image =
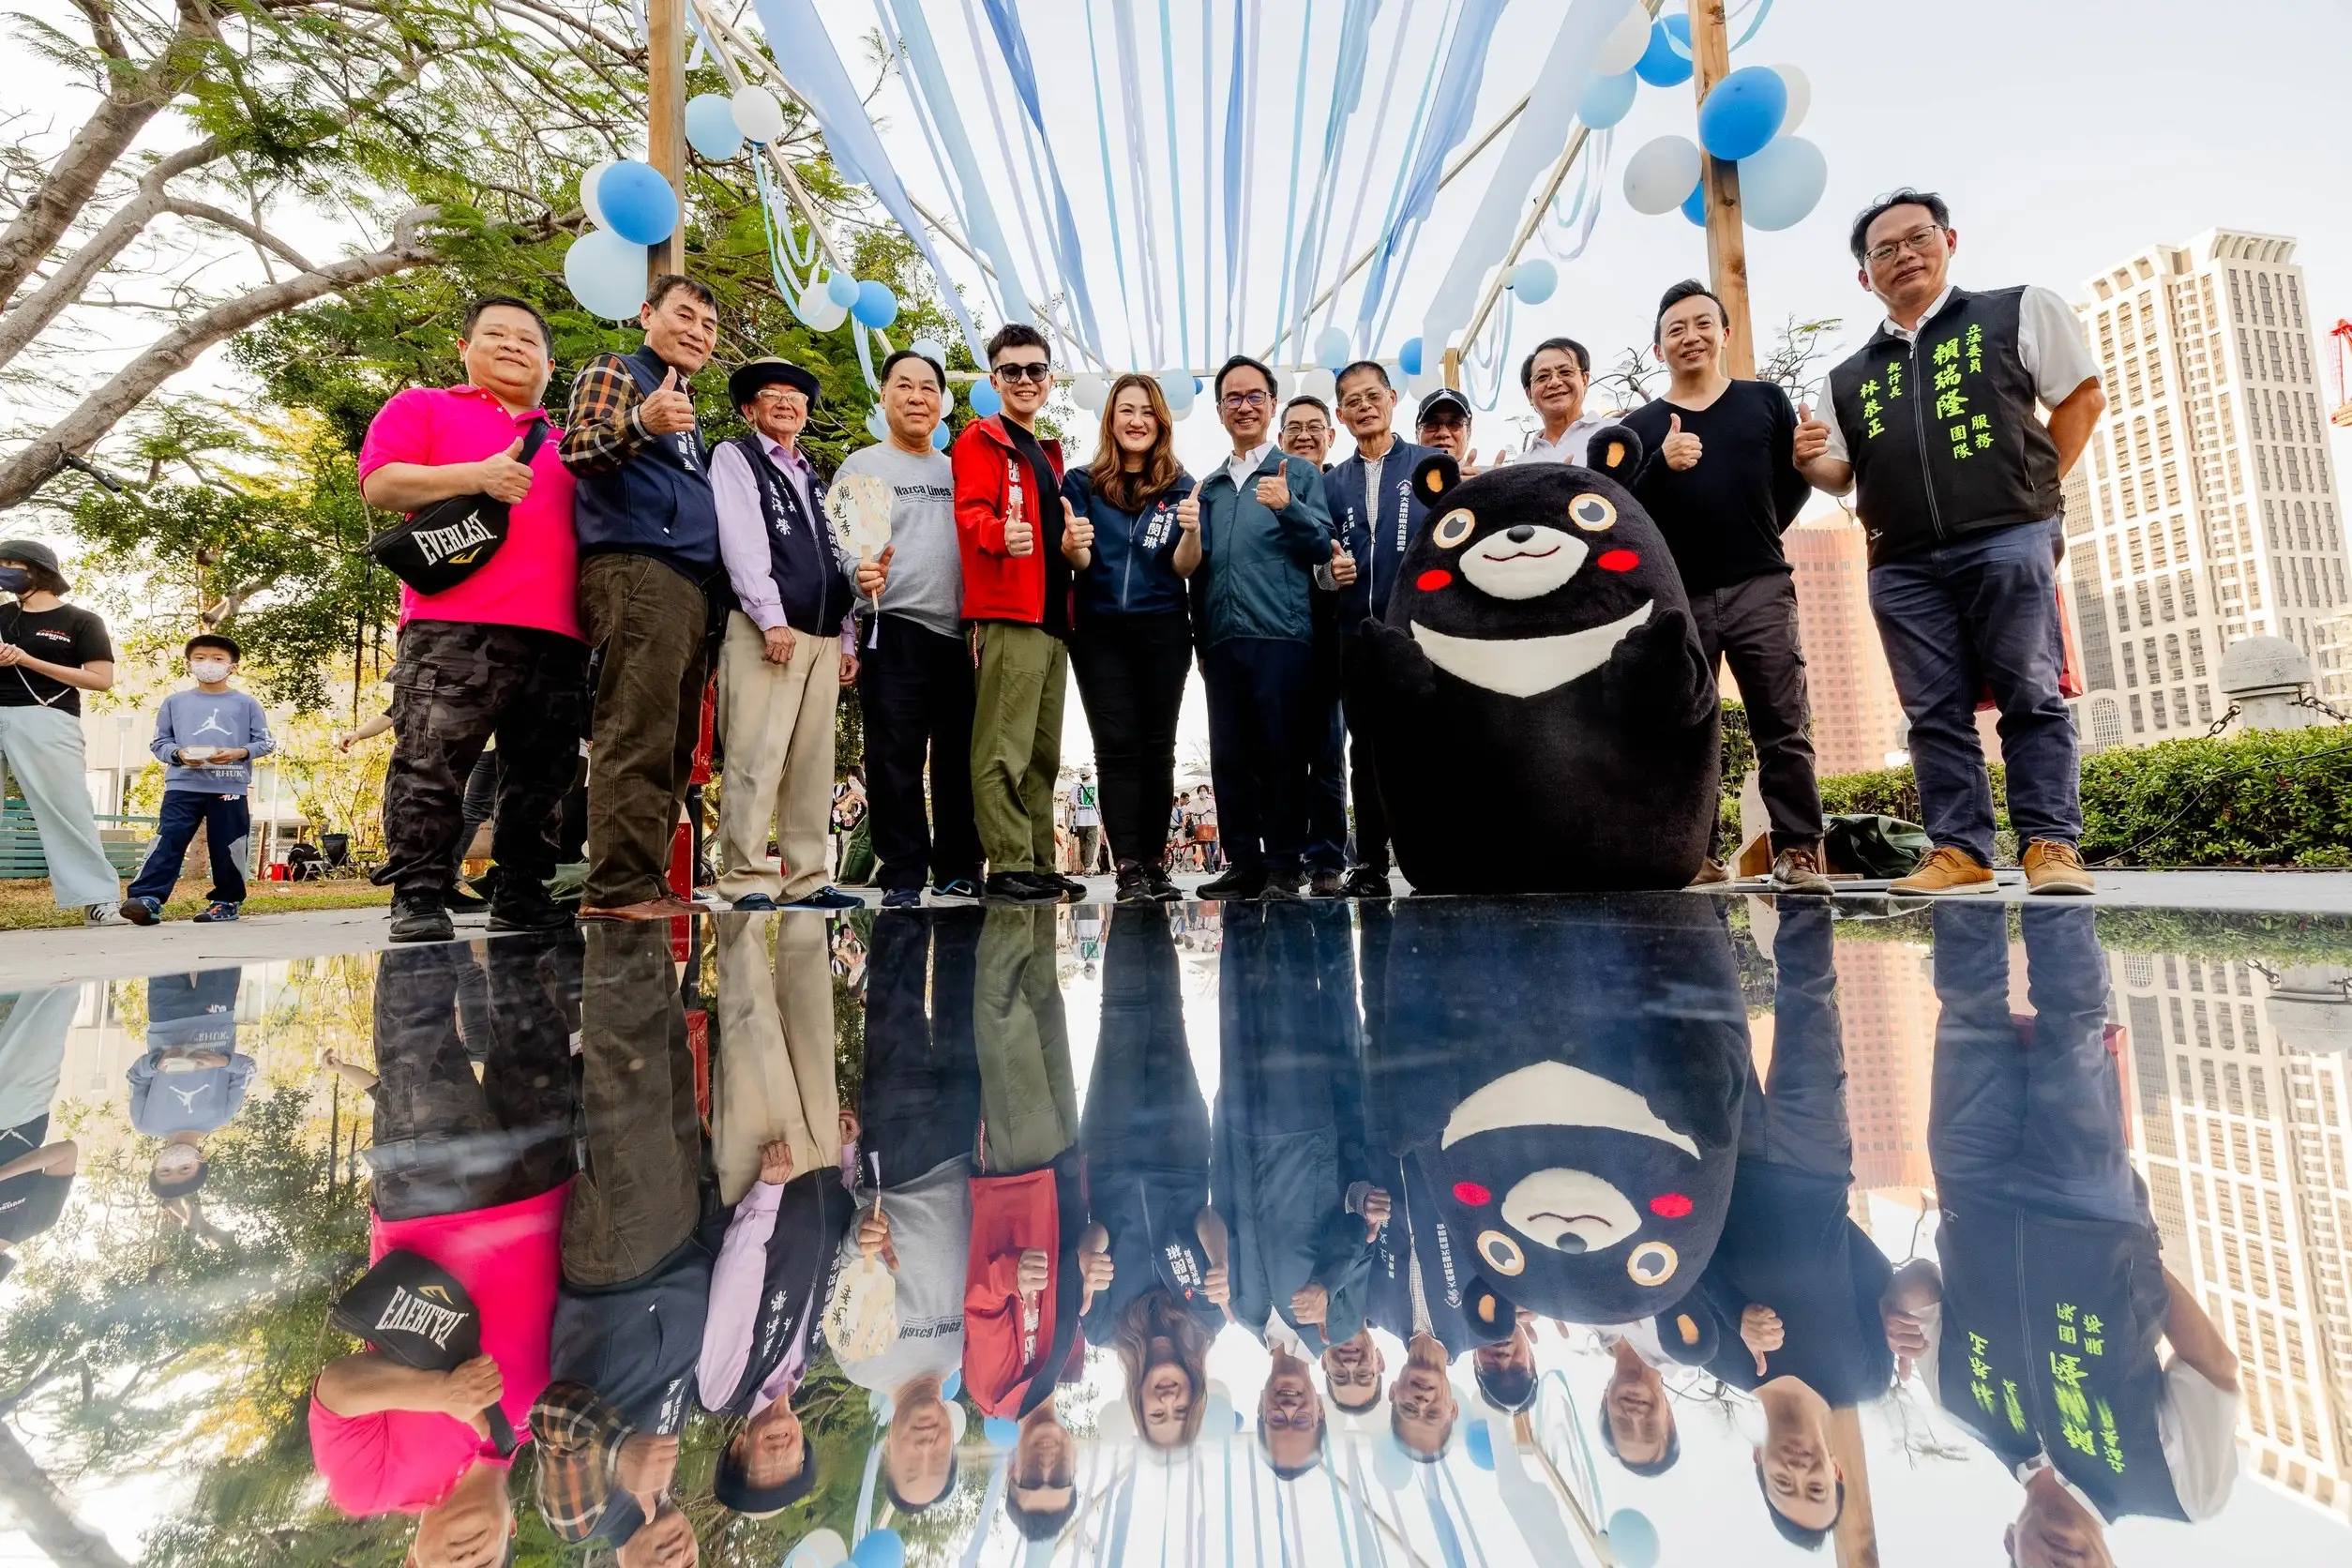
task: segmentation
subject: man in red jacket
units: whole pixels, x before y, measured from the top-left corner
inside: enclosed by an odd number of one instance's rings
[[[1082,885],[1055,872],[1052,801],[1058,772],[1070,620],[1070,578],[1091,562],[1092,525],[1084,516],[1064,516],[1059,441],[1039,442],[1032,427],[1051,385],[1050,355],[1044,337],[1033,327],[1015,322],[1000,329],[987,346],[994,386],[1003,399],[1003,413],[969,424],[952,449],[956,519],[963,568],[963,618],[969,623],[976,667],[977,698],[971,753],[975,822],[989,866],[985,893],[991,901],[1057,902],[1082,895]]]

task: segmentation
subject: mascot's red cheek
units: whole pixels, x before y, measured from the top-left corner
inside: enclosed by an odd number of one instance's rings
[[[1419,575],[1415,580],[1415,587],[1425,592],[1432,592],[1447,586],[1452,580],[1452,573],[1442,569],[1430,569]]]
[[[1596,563],[1600,569],[1614,572],[1625,572],[1633,569],[1640,563],[1637,552],[1628,550],[1620,549],[1606,551],[1598,557]]]
[[[1487,1187],[1467,1181],[1456,1184],[1453,1194],[1459,1202],[1473,1207],[1484,1206],[1491,1200],[1491,1194]]]
[[[1692,1200],[1686,1196],[1679,1193],[1667,1193],[1652,1199],[1649,1206],[1653,1213],[1664,1218],[1678,1219],[1687,1216],[1693,1208]]]

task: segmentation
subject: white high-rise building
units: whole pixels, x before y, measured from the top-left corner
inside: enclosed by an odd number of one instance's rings
[[[2227,710],[2216,682],[2223,648],[2247,635],[2284,635],[2314,656],[2338,641],[2330,622],[2347,612],[2346,554],[2308,304],[2292,238],[2214,229],[2183,246],[2154,245],[2086,281],[2090,303],[2076,306],[2087,341],[2100,366],[2108,408],[2071,481],[2067,524],[2072,595],[2088,684],[2079,724],[2086,745],[2140,744],[2204,731]]]

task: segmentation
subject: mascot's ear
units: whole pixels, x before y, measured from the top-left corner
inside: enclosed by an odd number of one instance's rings
[[[1625,425],[1610,425],[1593,433],[1588,444],[1586,466],[1629,488],[1645,452],[1638,435]]]
[[[1508,1338],[1516,1327],[1516,1309],[1513,1303],[1500,1296],[1483,1276],[1472,1276],[1466,1288],[1464,1299],[1465,1317],[1471,1335],[1481,1344],[1499,1343]]]
[[[1711,1363],[1718,1349],[1718,1334],[1711,1315],[1694,1310],[1687,1305],[1656,1315],[1653,1326],[1661,1347],[1670,1358],[1684,1364],[1704,1365]]]
[[[1433,454],[1417,465],[1412,475],[1413,490],[1425,505],[1434,507],[1445,495],[1461,482],[1460,469],[1455,460],[1442,452]]]

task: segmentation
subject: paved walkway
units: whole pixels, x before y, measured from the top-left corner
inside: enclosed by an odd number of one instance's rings
[[[153,927],[69,928],[0,933],[0,992],[73,980],[117,978],[342,953],[377,951],[388,945],[386,911],[370,909],[266,915],[228,925],[198,926],[182,921]],[[2189,871],[2102,873],[2096,903],[2119,908],[2177,908],[2221,912],[2290,912],[2352,917],[2352,873]],[[460,937],[489,938],[484,915],[460,918]],[[1113,885],[1107,876],[1088,882],[1095,898],[1108,901]],[[2022,882],[2004,885],[1994,897],[2013,902],[2025,897]],[[1178,880],[1187,888],[1203,879],[1188,875]]]

